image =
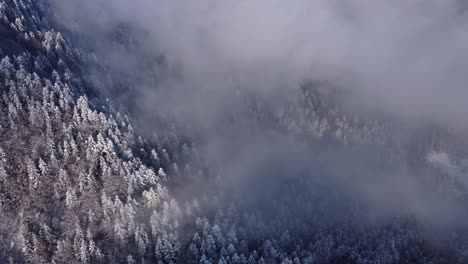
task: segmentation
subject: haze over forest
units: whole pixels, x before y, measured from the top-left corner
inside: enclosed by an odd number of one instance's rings
[[[0,0],[0,263],[382,263],[468,263],[468,117],[468,74],[468,4],[462,0],[373,0],[241,0],[80,0]]]

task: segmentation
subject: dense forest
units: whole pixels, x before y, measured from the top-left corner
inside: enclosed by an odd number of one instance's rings
[[[140,68],[133,73],[125,72],[94,45],[84,45],[94,38],[62,23],[52,0],[0,0],[0,263],[341,263],[468,263],[468,242],[467,207],[468,169],[466,133],[462,126],[453,128],[430,122],[412,124],[387,116],[358,115],[342,105],[343,92],[326,82],[305,80],[284,100],[272,103],[268,97],[243,90],[229,94],[233,106],[219,111],[212,120],[214,124],[200,124],[196,118],[171,115],[171,107],[165,112],[148,111],[140,101],[138,86],[157,86],[168,75],[174,75],[163,54],[149,58],[136,38],[144,33],[124,23],[104,34],[107,42],[131,54]]]

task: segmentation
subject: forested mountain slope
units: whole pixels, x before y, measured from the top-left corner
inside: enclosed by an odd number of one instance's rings
[[[178,145],[170,139],[154,140],[150,143],[136,136],[127,117],[116,112],[91,94],[79,75],[79,64],[82,54],[68,43],[60,33],[53,30],[48,20],[48,5],[34,1],[3,1],[0,5],[2,25],[2,36],[0,43],[3,54],[1,62],[1,141],[0,145],[1,161],[1,258],[0,262],[63,263],[71,261],[83,263],[114,262],[132,255],[144,257],[148,253],[148,260],[155,258],[155,244],[171,249],[179,247],[174,229],[177,225],[178,206],[170,197],[164,184],[165,176],[163,168],[171,163],[169,155],[163,147],[169,144]]]
[[[214,146],[202,144],[211,138],[190,134],[192,126],[162,121],[156,112],[142,118],[132,107],[121,106],[120,96],[105,98],[114,91],[116,82],[130,89],[132,83],[119,80],[109,65],[76,41],[76,32],[70,32],[55,21],[54,9],[49,1],[2,0],[0,7],[0,263],[338,263],[467,263],[468,257],[466,214],[466,162],[463,158],[463,141],[452,142],[448,139],[459,138],[452,130],[431,128],[405,137],[397,136],[393,121],[349,116],[329,95],[322,92],[319,84],[309,83],[298,87],[296,97],[282,105],[272,105],[260,98],[246,94],[237,95],[242,110],[222,115],[228,122],[215,126],[215,133],[224,134],[216,140],[229,142]],[[88,68],[103,70],[99,85],[89,78]],[[155,122],[156,126],[137,128],[146,122]],[[155,67],[165,68],[159,57]],[[126,42],[116,38],[116,46]],[[451,150],[457,150],[452,157],[446,153]]]

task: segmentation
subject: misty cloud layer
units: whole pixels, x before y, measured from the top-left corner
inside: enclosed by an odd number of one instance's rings
[[[353,196],[377,213],[392,217],[413,214],[428,225],[449,226],[462,224],[458,219],[467,214],[454,200],[421,185],[426,180],[408,168],[404,160],[394,163],[394,169],[373,168],[375,150],[366,153],[332,148],[304,147],[304,142],[293,141],[287,136],[260,135],[260,141],[241,123],[220,131],[217,122],[233,113],[248,116],[239,94],[255,94],[273,104],[282,103],[299,92],[301,84],[310,80],[327,82],[345,94],[347,107],[360,113],[388,116],[418,124],[432,123],[458,125],[466,122],[468,90],[468,17],[460,1],[442,0],[390,1],[356,0],[339,1],[319,0],[310,1],[250,0],[239,1],[193,0],[172,1],[166,0],[99,0],[69,1],[57,0],[58,21],[82,39],[85,47],[95,52],[98,59],[107,63],[113,78],[131,82],[132,90],[124,96],[133,97],[139,107],[135,114],[150,115],[166,111],[182,121],[190,121],[214,131],[205,131],[208,144],[200,146],[203,156],[222,176],[222,188],[240,190],[238,194],[244,194],[240,186],[247,185],[266,189],[267,200],[283,181],[306,176],[347,196]],[[127,45],[115,44],[117,37],[110,33],[122,27]],[[96,76],[92,76],[97,83],[107,83]],[[206,192],[197,186],[194,192]],[[105,87],[113,93],[113,85]]]
[[[223,100],[227,90],[244,89],[251,91],[281,92],[297,89],[298,85],[306,80],[324,80],[350,92],[351,104],[404,117],[431,118],[454,121],[465,120],[468,76],[465,72],[468,67],[468,18],[461,1],[421,1],[372,1],[368,0],[350,1],[310,1],[300,0],[289,2],[274,0],[218,1],[210,0],[198,1],[190,0],[178,1],[156,0],[124,1],[93,0],[89,1],[56,1],[67,27],[81,30],[92,28],[99,34],[118,24],[128,24],[142,31],[138,38],[142,40],[144,58],[164,54],[168,64],[177,74],[177,78],[165,76],[164,93],[154,92],[155,87],[142,87],[144,94],[152,94],[153,102],[164,95],[166,101],[177,104],[180,96],[167,94],[167,89],[177,94],[191,95],[202,103],[189,106],[189,112],[206,111],[204,104],[214,107],[213,101]],[[117,61],[131,62],[135,55],[111,50],[106,46],[107,58],[117,56]],[[203,91],[207,96],[196,97]]]

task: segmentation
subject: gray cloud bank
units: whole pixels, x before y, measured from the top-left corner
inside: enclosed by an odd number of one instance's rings
[[[157,112],[167,112],[210,128],[230,111],[246,114],[236,92],[260,94],[273,104],[297,93],[301,84],[309,80],[326,81],[345,92],[348,105],[354,110],[388,115],[405,120],[455,125],[466,122],[468,90],[468,16],[461,1],[443,0],[383,1],[377,0],[296,0],[292,1],[272,0],[134,0],[55,0],[59,22],[78,35],[111,68],[112,76],[129,82],[135,87],[128,95],[136,99],[141,108],[141,114],[151,115]],[[467,213],[453,199],[434,192],[413,175],[404,162],[394,164],[394,169],[389,171],[372,168],[374,152],[331,150],[327,155],[321,148],[304,148],[304,142],[288,141],[283,137],[260,135],[261,141],[254,137],[239,124],[232,126],[228,136],[219,135],[227,131],[214,130],[207,134],[208,145],[202,147],[205,158],[223,173],[223,188],[241,190],[246,185],[274,190],[285,180],[306,175],[349,194],[358,196],[377,212],[383,211],[391,217],[409,212],[416,214],[420,220],[445,226],[465,225],[458,220]],[[126,46],[115,44],[115,37],[108,34],[119,27],[123,28]],[[229,135],[236,135],[236,139],[229,143]],[[102,75],[92,77],[99,82]],[[311,161],[320,158],[318,165]]]
[[[465,121],[468,75],[468,16],[464,9],[464,2],[451,0],[380,1],[362,0],[345,1],[305,0],[286,1],[274,0],[245,0],[241,1],[189,0],[174,1],[164,0],[85,0],[81,1],[56,1],[66,25],[95,32],[120,23],[126,23],[142,30],[143,50],[153,54],[164,54],[170,66],[177,70],[178,78],[169,79],[165,84],[170,90],[193,96],[210,106],[213,100],[195,97],[202,91],[209,95],[239,88],[252,91],[283,92],[290,88],[294,89],[305,80],[325,80],[350,92],[350,104],[374,111],[381,111],[402,117],[435,118],[440,120]],[[170,95],[165,94],[165,101],[171,101]],[[131,59],[119,60],[130,63]]]

